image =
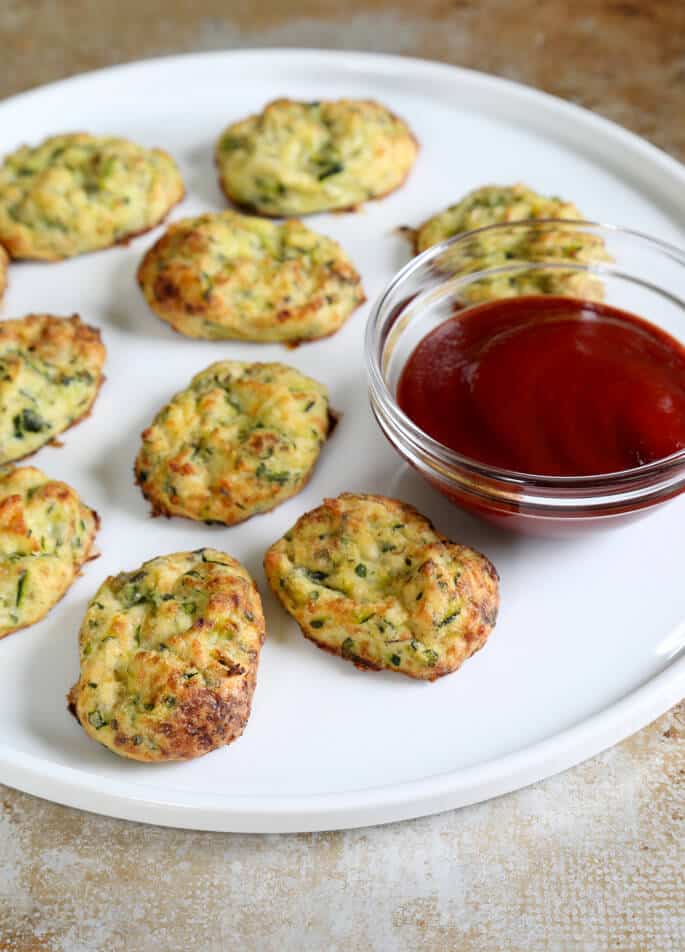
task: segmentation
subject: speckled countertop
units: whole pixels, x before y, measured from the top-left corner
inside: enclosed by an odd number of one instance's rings
[[[685,948],[685,704],[635,736],[582,766],[505,798],[436,817],[374,829],[340,833],[264,837],[165,830],[91,816],[0,787],[0,951],[5,952],[130,952],[239,949],[267,952],[435,950],[439,952],[682,952]],[[127,60],[180,51],[257,46],[310,46],[369,49],[435,58],[507,76],[580,103],[631,128],[681,159],[685,158],[685,2],[681,0],[515,0],[427,0],[423,3],[348,0],[342,12],[333,0],[247,2],[243,0],[121,0],[108,4],[92,0],[5,0],[0,6],[1,96],[67,75]]]

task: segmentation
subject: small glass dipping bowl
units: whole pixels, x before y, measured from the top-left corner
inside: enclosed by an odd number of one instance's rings
[[[417,344],[438,325],[477,303],[523,293],[564,293],[576,298],[598,300],[646,319],[685,344],[685,251],[637,232],[584,221],[540,220],[496,225],[463,234],[427,249],[402,269],[385,290],[368,318],[365,348],[372,411],[383,433],[403,458],[458,506],[517,531],[558,535],[620,522],[675,497],[685,490],[685,450],[633,469],[594,476],[550,476],[504,470],[470,459],[437,442],[413,423],[395,401],[401,372]]]

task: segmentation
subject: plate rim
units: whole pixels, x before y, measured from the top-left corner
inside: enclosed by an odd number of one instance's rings
[[[387,73],[405,68],[449,76],[456,76],[485,88],[506,91],[508,95],[546,105],[555,112],[565,112],[576,121],[601,130],[623,140],[634,150],[641,151],[685,182],[685,165],[660,147],[615,121],[578,104],[519,81],[474,69],[427,58],[357,50],[292,47],[253,47],[168,54],[132,60],[74,74],[18,92],[0,100],[0,111],[42,95],[48,90],[55,91],[113,75],[144,68],[169,66],[196,61],[265,57],[272,59],[297,57],[300,61],[321,59],[324,64],[332,59],[353,61],[368,68],[376,64],[384,64]]]
[[[281,833],[345,829],[392,822],[438,813],[508,793],[570,768],[626,738],[661,715],[685,695],[685,654],[670,661],[660,672],[600,711],[527,747],[478,764],[415,780],[339,793],[277,797],[258,796],[220,797],[203,795],[203,805],[173,799],[173,793],[165,803],[145,793],[150,784],[137,784],[142,796],[134,795],[131,780],[108,782],[108,791],[99,790],[97,775],[21,752],[0,742],[0,782],[41,798],[101,815],[171,827],[222,832]],[[647,176],[653,178],[657,167],[681,187],[685,184],[685,165],[655,145],[609,119],[543,91],[503,77],[428,59],[373,52],[277,47],[193,52],[135,60],[71,76],[18,93],[0,101],[0,114],[46,93],[142,69],[170,67],[198,60],[298,59],[298,65],[344,63],[365,70],[381,68],[386,75],[418,71],[452,83],[470,83],[487,92],[500,92],[526,106],[544,107],[545,118],[567,117],[575,131],[596,131],[612,151],[624,146],[623,164],[638,157],[648,162]],[[92,806],[92,794],[98,794],[97,810]],[[660,182],[661,191],[670,192],[670,185]]]
[[[129,782],[108,782],[109,790],[104,793],[91,773],[48,762],[37,757],[16,752],[5,744],[0,746],[0,767],[3,783],[37,797],[99,815],[174,828],[237,833],[298,833],[331,831],[392,823],[427,816],[485,801],[525,787],[566,770],[598,754],[641,729],[678,702],[685,692],[685,656],[678,658],[643,685],[583,721],[513,753],[479,764],[414,781],[371,787],[341,794],[323,794],[275,798],[263,796],[219,797],[203,796],[208,802],[202,805],[181,802],[161,802],[151,797],[131,796]],[[88,797],[98,794],[98,809],[94,809]],[[138,784],[141,792],[151,785]],[[52,785],[45,790],[46,778]],[[118,793],[119,787],[130,792]]]

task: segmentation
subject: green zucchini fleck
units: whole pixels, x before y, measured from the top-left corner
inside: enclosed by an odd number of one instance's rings
[[[36,433],[50,429],[50,424],[45,421],[42,417],[30,408],[24,408],[21,412],[13,417],[14,436],[18,439],[23,439],[25,433]]]
[[[19,607],[22,601],[24,595],[27,577],[28,577],[28,570],[24,569],[20,574],[18,581],[16,593],[16,599],[15,603],[16,607]]]
[[[343,657],[351,657],[354,653],[355,644],[353,638],[347,637],[343,642],[341,646],[341,652]]]
[[[97,709],[89,713],[88,718],[89,723],[97,730],[99,730],[108,724]]]
[[[322,168],[317,177],[320,182],[331,176],[343,172],[345,167],[343,163],[339,161],[331,161],[330,163]]]
[[[256,477],[265,479],[270,482],[274,482],[282,485],[288,482],[290,478],[290,473],[287,471],[283,471],[277,472],[268,470],[263,462],[260,462],[255,472]]]
[[[308,578],[312,581],[318,583],[325,581],[327,577],[327,573],[321,571],[315,570],[306,569],[305,571]]]
[[[245,146],[245,140],[241,137],[229,135],[225,135],[221,142],[221,149],[225,152],[230,152]]]
[[[460,610],[458,609],[448,615],[438,624],[438,628],[444,627],[450,624],[460,614]]]

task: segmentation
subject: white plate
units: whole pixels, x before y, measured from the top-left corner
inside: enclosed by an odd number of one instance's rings
[[[630,527],[572,542],[532,541],[506,535],[458,513],[401,462],[380,436],[368,410],[362,345],[366,310],[358,311],[337,336],[290,351],[271,345],[194,342],[176,335],[148,311],[133,281],[137,262],[160,230],[123,247],[58,264],[15,264],[4,310],[6,317],[33,311],[76,312],[101,327],[108,348],[107,381],[90,418],[66,435],[64,449],[45,448],[33,459],[52,476],[69,480],[102,515],[101,554],[44,622],[0,642],[0,780],[36,795],[104,814],[168,825],[226,831],[298,831],[341,828],[413,817],[492,797],[563,769],[636,731],[685,694],[685,589],[682,584],[682,536],[685,496]],[[371,302],[410,254],[395,227],[418,222],[478,184],[524,180],[543,192],[568,196],[591,218],[631,226],[682,244],[685,215],[685,169],[627,131],[571,105],[505,81],[433,63],[375,55],[305,51],[258,51],[189,56],[134,64],[73,79],[17,97],[0,106],[3,151],[71,128],[114,133],[168,149],[181,163],[190,194],[172,217],[223,207],[212,163],[212,146],[223,126],[276,98],[377,97],[407,119],[423,144],[419,161],[406,187],[356,214],[315,217],[308,223],[340,240],[360,268]],[[251,721],[239,742],[191,763],[153,766],[127,762],[88,739],[65,709],[65,693],[77,675],[77,631],[87,601],[106,574],[133,568],[148,557],[203,545],[221,547],[247,564],[264,594],[268,626]],[[307,643],[267,591],[261,565],[263,551],[304,511],[342,490],[378,491],[415,503],[444,532],[489,554],[502,574],[502,615],[486,647],[457,673],[431,685],[384,673],[363,673]],[[141,430],[161,404],[212,360],[228,357],[284,360],[328,383],[342,419],[306,491],[275,511],[234,528],[208,527],[181,520],[152,520],[130,473]]]

